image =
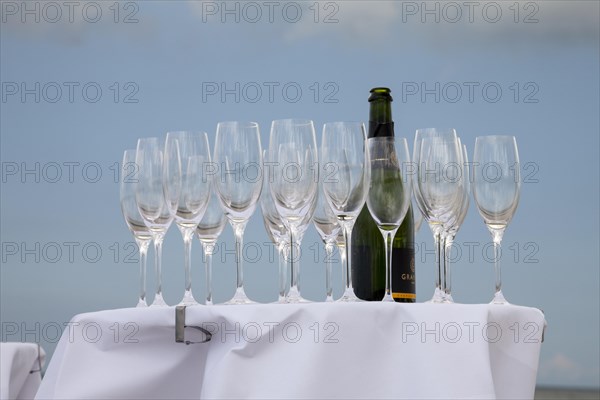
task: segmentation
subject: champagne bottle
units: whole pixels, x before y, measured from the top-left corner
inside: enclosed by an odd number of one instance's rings
[[[363,300],[378,301],[383,298],[385,291],[385,254],[383,237],[365,204],[358,217],[352,232],[352,282],[356,295]],[[392,250],[392,295],[397,302],[415,302],[416,298],[414,253],[414,225],[412,207],[409,207],[408,212],[394,238]],[[369,99],[370,108],[368,138],[377,137],[394,136],[394,123],[392,119],[391,104],[392,100],[390,88],[377,87],[371,90]]]

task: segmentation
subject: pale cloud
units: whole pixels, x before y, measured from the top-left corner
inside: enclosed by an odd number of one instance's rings
[[[312,8],[305,11],[308,16],[297,23],[290,25],[285,34],[285,39],[291,41],[318,37],[329,34],[333,34],[350,43],[361,42],[366,42],[376,39],[384,38],[393,28],[394,24],[400,16],[400,9],[397,4],[391,1],[379,2],[361,2],[357,1],[337,2],[323,0],[309,4]],[[316,9],[315,4],[318,4],[318,15]]]
[[[580,367],[573,361],[564,354],[559,353],[554,355],[547,363],[545,366],[551,370],[561,373],[568,373],[579,372]]]
[[[28,2],[12,1],[1,1],[1,27],[3,36],[37,40],[41,38],[49,39],[67,45],[81,45],[90,37],[96,35],[107,35],[106,37],[131,39],[135,41],[145,41],[156,34],[157,28],[156,19],[144,10],[145,6],[135,2],[120,3],[84,0],[68,2],[54,1],[32,1]]]
[[[281,0],[272,2],[237,1],[187,1],[176,13],[188,11],[199,23],[210,28],[234,24],[235,15],[222,16],[224,8],[237,9],[239,24],[234,32],[244,40],[263,40],[268,33],[274,38],[280,38],[289,43],[327,39],[353,47],[381,43],[399,46],[410,42],[441,47],[450,42],[489,45],[538,44],[542,43],[557,44],[598,43],[600,32],[598,17],[600,10],[600,2],[594,1],[464,1],[335,1],[323,0],[306,2]],[[116,16],[114,2],[76,1],[72,9],[59,2],[35,2],[2,1],[2,33],[22,37],[49,37],[70,44],[77,44],[98,33],[136,39],[156,37],[173,22],[164,20],[164,7],[178,7],[166,2],[123,2]],[[293,20],[297,7],[301,8],[301,19],[292,23],[283,16],[284,9]],[[35,13],[25,13],[26,23],[22,22],[24,4],[37,11],[39,22],[35,22]],[[61,16],[58,22],[50,22],[56,15],[56,8],[47,4],[59,4]],[[129,16],[141,22],[131,24],[122,21]],[[257,11],[261,14],[256,22],[247,22],[255,16]],[[95,22],[99,6],[101,17]],[[499,8],[501,15],[494,23]],[[113,24],[115,17],[121,22]]]
[[[555,44],[598,43],[600,34],[598,16],[600,9],[600,3],[584,1],[539,1],[535,2],[524,0],[516,2],[491,2],[499,5],[502,15],[496,23],[491,22],[495,14],[496,6],[488,8],[487,17],[484,11],[486,2],[481,2],[482,6],[479,12],[475,12],[475,23],[460,23],[464,29],[461,36],[463,40],[476,40],[496,43],[501,42],[511,45],[520,44],[535,44],[542,43]],[[438,29],[444,24],[438,24]],[[430,32],[435,35],[436,31]],[[515,7],[518,2],[519,7]]]
[[[370,44],[376,39],[399,45],[410,42],[438,45],[449,41],[490,45],[501,43],[505,45],[548,43],[552,44],[597,43],[600,33],[598,19],[599,3],[586,1],[476,1],[472,2],[452,1],[423,2],[419,1],[338,1],[321,0],[308,2],[294,2],[278,1],[273,14],[276,23],[267,22],[267,8],[260,2],[249,2],[258,5],[262,12],[262,18],[255,24],[268,24],[275,34],[290,42],[308,40],[331,39],[350,45]],[[195,14],[205,22],[221,22],[222,2],[189,1]],[[302,17],[296,22],[283,21],[281,10],[289,3],[302,7]],[[243,24],[246,2],[228,2],[229,7],[234,8],[237,3]],[[252,29],[247,29],[248,37],[252,38]],[[209,14],[215,11],[214,6],[218,9],[216,14]],[[231,21],[232,15],[226,17]]]
[[[577,362],[568,356],[562,353],[555,353],[551,358],[541,363],[539,367],[539,379],[544,382],[560,382],[564,384],[569,384],[576,385],[582,381],[598,381],[598,368],[587,368]]]

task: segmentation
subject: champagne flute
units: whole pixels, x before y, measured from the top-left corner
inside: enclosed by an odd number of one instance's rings
[[[262,172],[262,151],[258,124],[254,122],[220,122],[217,127],[216,141],[214,152],[214,161],[220,172],[219,176],[214,180],[216,190],[222,208],[234,232],[236,243],[236,254],[237,278],[236,291],[232,299],[224,304],[248,304],[255,303],[246,296],[243,284],[243,237],[245,228],[249,219],[255,210],[257,201],[261,194],[263,177]]]
[[[397,137],[375,137],[368,139],[368,145],[371,162],[370,186],[367,199],[367,206],[384,239],[386,266],[385,294],[382,301],[387,302],[394,302],[391,290],[392,268],[392,248],[394,237],[407,213],[411,200],[411,185],[410,180],[405,179],[406,174],[403,170],[408,164],[410,160],[406,139]]]
[[[504,232],[511,220],[517,208],[520,196],[520,164],[516,140],[515,136],[482,136],[476,138],[474,157],[474,180],[473,193],[479,212],[491,234],[494,246],[495,284],[495,294],[491,304],[508,304],[501,290],[501,274],[499,262],[499,251]]]
[[[318,162],[317,149],[313,122],[309,120],[292,119],[274,120],[271,127],[269,151],[269,159],[274,161],[273,176],[269,186],[276,207],[290,235],[290,249],[291,283],[287,301],[295,303],[305,301],[301,296],[299,286],[299,264],[295,253],[299,248],[299,240],[302,234],[300,226],[308,223],[305,219],[310,213],[316,194],[318,183],[318,171],[316,167]]]
[[[164,180],[165,192],[168,199],[177,204],[174,215],[174,220],[182,235],[184,244],[185,292],[179,305],[191,306],[200,304],[194,299],[192,291],[191,260],[192,239],[197,226],[201,219],[207,206],[210,194],[210,181],[204,173],[210,162],[210,153],[207,134],[203,132],[180,131],[167,133],[165,144],[164,167]]]
[[[460,138],[458,138],[459,147],[461,148],[462,162],[462,174],[463,186],[461,198],[457,205],[458,209],[455,208],[453,215],[448,224],[444,237],[444,273],[443,292],[444,302],[449,303],[454,303],[451,293],[451,271],[449,258],[454,239],[463,222],[468,210],[469,203],[470,190],[468,164],[468,158],[466,146],[461,144]]]
[[[460,198],[462,189],[462,181],[456,176],[460,173],[461,159],[456,132],[452,129],[445,130],[439,129],[419,129],[416,133],[413,151],[413,161],[416,165],[416,173],[413,177],[413,186],[415,198],[420,211],[432,230],[436,247],[436,274],[434,294],[430,302],[439,303],[443,302],[442,273],[442,261],[445,257],[443,243],[444,224],[451,217],[453,209]]]
[[[331,260],[338,236],[340,234],[341,228],[335,215],[326,200],[323,191],[322,181],[320,182],[315,211],[313,217],[313,223],[324,244],[326,255],[326,302],[333,302],[333,292],[331,279],[332,273],[332,269]]]
[[[212,258],[217,240],[224,228],[226,222],[226,218],[221,207],[218,197],[213,189],[211,193],[208,205],[201,220],[197,226],[196,230],[196,234],[202,245],[206,267],[206,294],[205,305],[213,305],[212,292]]]
[[[325,124],[323,128],[322,147],[323,184],[323,189],[327,202],[336,216],[344,233],[346,258],[344,271],[345,291],[339,301],[361,301],[355,294],[352,286],[351,265],[351,233],[357,217],[365,203],[370,179],[370,160],[364,124],[357,122],[333,122]]]
[[[139,260],[140,264],[140,287],[138,303],[136,307],[147,307],[146,296],[146,269],[147,253],[152,236],[141,215],[137,207],[135,196],[135,191],[137,182],[138,169],[135,161],[136,151],[132,149],[124,151],[123,161],[121,166],[120,199],[121,210],[129,229],[134,236],[135,241],[138,247],[140,256]]]
[[[263,188],[260,199],[261,210],[263,217],[263,222],[268,235],[277,248],[279,259],[278,283],[279,291],[278,303],[286,303],[287,279],[287,250],[289,246],[289,233],[283,222],[274,202],[270,191],[269,184],[273,178],[269,168],[272,164],[269,162],[267,150],[263,150],[263,163],[265,167],[263,169]]]
[[[158,138],[142,138],[138,140],[136,151],[136,164],[139,169],[139,178],[136,188],[136,202],[139,211],[152,235],[155,251],[156,294],[152,306],[167,306],[162,295],[162,245],[165,235],[173,220],[173,216],[177,203],[166,198],[163,183],[163,152]]]

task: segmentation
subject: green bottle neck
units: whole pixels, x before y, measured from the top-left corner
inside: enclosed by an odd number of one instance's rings
[[[369,129],[368,138],[377,137],[394,136],[394,124],[392,118],[392,114],[391,103],[393,99],[390,94],[390,90],[385,88],[375,88],[371,90],[371,95],[369,98],[370,107],[369,120]]]

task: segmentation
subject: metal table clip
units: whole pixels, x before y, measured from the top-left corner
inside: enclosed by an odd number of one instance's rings
[[[177,306],[175,310],[175,341],[178,343],[185,343],[186,345],[193,344],[205,343],[210,341],[212,337],[211,332],[199,326],[185,325],[185,314],[186,306]],[[204,340],[200,341],[193,341],[185,340],[185,328],[192,328],[198,330],[204,334]]]

